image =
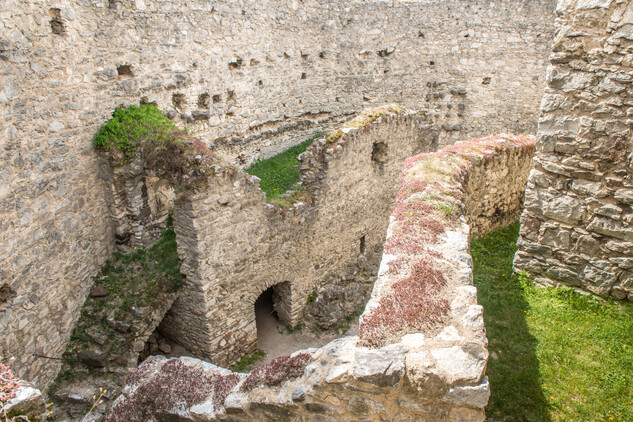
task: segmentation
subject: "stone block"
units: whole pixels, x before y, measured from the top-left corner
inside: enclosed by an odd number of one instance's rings
[[[454,346],[450,348],[436,349],[430,352],[435,361],[435,365],[438,372],[442,374],[449,384],[454,385],[471,385],[478,384],[483,376],[486,366],[486,359],[482,358],[478,358],[466,352],[459,346]]]
[[[29,420],[34,421],[38,420],[43,421],[46,419],[47,407],[43,396],[40,390],[34,388],[29,386],[20,386],[16,392],[16,395],[5,403],[3,407],[6,414],[17,414],[26,416]]]
[[[394,386],[398,384],[404,373],[405,365],[405,354],[407,350],[406,346],[397,344],[373,350],[362,348],[358,348],[355,354],[354,377],[361,381],[376,385],[382,387]]]
[[[487,377],[484,376],[481,383],[476,386],[460,386],[451,388],[441,399],[447,401],[452,404],[460,406],[465,406],[483,409],[488,403],[490,395],[490,385]]]

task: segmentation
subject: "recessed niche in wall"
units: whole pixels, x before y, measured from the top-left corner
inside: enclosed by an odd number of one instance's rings
[[[319,57],[323,59],[324,58],[325,58],[326,53],[323,51],[322,50],[319,54]]]
[[[231,101],[231,100],[235,99],[235,91],[231,90],[227,90],[227,101]]]
[[[388,147],[386,143],[382,142],[374,142],[372,147],[372,151],[371,160],[378,164],[384,164],[387,160]]]
[[[176,93],[172,95],[172,102],[173,106],[177,109],[182,109],[185,103],[185,98],[184,94],[178,93]]]
[[[51,18],[50,24],[53,34],[61,35],[65,34],[66,30],[63,22],[61,16],[61,10],[57,8],[49,8],[49,14]]]
[[[435,65],[435,61],[429,61],[429,63],[432,67],[433,66]]]
[[[217,94],[216,94],[212,96],[212,100],[214,104],[221,102],[221,95]]]
[[[132,66],[128,64],[123,64],[125,65],[121,65],[117,66],[117,70],[118,76],[123,77],[130,77],[134,76],[132,69]]]
[[[302,72],[301,77],[301,79],[305,79],[307,78],[307,74],[304,72]]]
[[[146,97],[142,97],[140,100],[140,105],[146,105],[151,104],[156,106],[157,105],[155,101],[148,101],[150,100]]]
[[[207,93],[203,93],[198,96],[198,100],[197,103],[199,108],[208,108],[210,104],[210,95]]]
[[[243,63],[243,61],[241,58],[237,58],[237,59],[231,62],[229,62],[228,66],[230,70],[236,70],[242,67]]]
[[[4,311],[9,304],[10,300],[14,298],[16,295],[14,291],[7,285],[9,284],[6,284],[1,287],[0,288],[0,312]]]
[[[360,254],[364,254],[366,250],[366,237],[364,234],[360,239]]]
[[[484,77],[482,81],[482,83],[483,85],[487,85],[491,83],[491,77]]]

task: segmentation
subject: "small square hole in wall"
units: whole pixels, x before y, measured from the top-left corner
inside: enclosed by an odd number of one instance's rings
[[[212,100],[214,104],[220,103],[221,101],[221,95],[217,94],[216,94],[212,96]]]
[[[184,94],[178,93],[176,93],[172,95],[172,102],[173,106],[177,109],[182,109],[185,104],[185,98]]]
[[[199,108],[208,108],[210,104],[210,95],[207,93],[203,93],[198,96],[198,100],[197,103]]]
[[[305,80],[307,78],[307,74],[304,72],[302,72],[301,77],[302,80]]]
[[[125,65],[121,65],[117,66],[117,73],[119,77],[133,77],[134,75],[132,70],[132,66],[128,64],[123,64]]]
[[[482,83],[483,85],[487,85],[491,83],[491,77],[484,77],[482,81]]]
[[[6,284],[1,287],[0,288],[0,312],[4,311],[8,306],[10,301],[16,296],[15,292]]]
[[[387,161],[388,147],[386,143],[382,142],[375,142],[372,147],[372,151],[371,160],[376,163],[382,165]]]
[[[65,34],[66,30],[63,22],[61,16],[61,11],[58,7],[49,9],[49,14],[51,18],[50,23],[53,34],[60,35]]]
[[[366,237],[364,234],[360,239],[360,254],[364,254],[366,251]]]
[[[243,64],[243,59],[238,57],[237,59],[233,61],[228,63],[228,66],[230,70],[236,70],[241,68]]]
[[[146,97],[142,97],[140,100],[140,105],[152,105],[157,106],[157,103],[154,101],[148,101],[150,100]]]
[[[235,91],[231,90],[227,90],[227,101],[230,101],[235,99]]]

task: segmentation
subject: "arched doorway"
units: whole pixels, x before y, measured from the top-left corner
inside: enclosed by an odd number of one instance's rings
[[[266,348],[268,339],[274,334],[285,327],[289,326],[291,321],[290,312],[291,286],[289,282],[283,282],[270,287],[260,294],[254,305],[256,321],[258,345],[259,348]]]

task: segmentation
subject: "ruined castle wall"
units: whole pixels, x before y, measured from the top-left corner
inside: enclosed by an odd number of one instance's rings
[[[525,196],[525,211],[522,216],[519,248],[514,263],[516,269],[529,271],[541,285],[563,284],[582,288],[599,295],[633,300],[633,275],[630,264],[633,252],[633,237],[630,225],[632,216],[631,151],[633,91],[631,85],[633,78],[633,1],[594,1],[559,1],[556,37],[547,74],[548,87],[542,102],[537,149]]]
[[[464,201],[466,210],[465,214],[472,236],[478,237],[498,228],[509,225],[519,218],[523,210],[525,184],[533,167],[532,160],[534,152],[534,139],[526,138],[525,145],[509,149],[503,154],[495,156],[493,160],[489,157],[475,158],[471,162],[476,162],[469,173],[466,185],[466,194]],[[461,145],[455,143],[455,149],[459,149]],[[503,140],[503,136],[491,138]]]
[[[520,168],[530,164],[534,141],[525,137],[503,136],[469,143],[467,148],[449,149],[432,154],[423,154],[406,160],[388,230],[387,242],[404,233],[416,233],[398,248],[385,251],[369,305],[360,320],[360,335],[338,339],[321,348],[296,352],[289,358],[280,358],[250,374],[237,374],[192,358],[170,359],[151,357],[130,376],[130,383],[112,406],[107,422],[123,422],[136,412],[167,418],[177,414],[180,420],[246,420],[253,421],[336,420],[459,421],[483,422],[491,387],[485,374],[488,355],[482,307],[477,304],[477,289],[473,286],[472,261],[469,252],[469,228],[464,217],[468,213],[460,199],[471,195],[481,198],[492,196],[505,200],[490,190],[496,185],[480,185],[469,193],[466,186],[472,171],[485,172],[492,182],[501,181],[497,167],[487,166],[486,162],[516,163],[517,151],[523,151]],[[441,273],[446,282],[437,290],[427,292],[443,306],[442,317],[432,324],[394,326],[392,321],[379,329],[381,345],[368,347],[363,328],[381,308],[401,283],[406,284],[412,294],[432,281],[433,270],[422,280],[417,280],[409,267],[423,261]],[[169,397],[179,397],[179,386],[188,384],[188,375],[197,371],[215,380],[196,403],[165,410],[151,403],[162,403]],[[436,209],[423,206],[438,198],[454,202],[455,214],[444,219]],[[420,304],[403,301],[401,306],[410,307],[408,315],[420,316]],[[441,233],[428,224],[418,225],[427,218],[443,222]],[[507,199],[516,198],[515,189],[506,189]],[[525,175],[508,168],[508,174],[525,179]],[[160,391],[158,397],[146,397],[147,391]],[[407,212],[400,212],[407,203],[414,206]],[[414,209],[423,209],[422,221]],[[493,216],[489,228],[499,221]],[[423,248],[415,248],[419,241]]]
[[[278,299],[286,324],[301,324],[308,297],[318,287],[317,298],[324,302],[320,311],[335,322],[363,306],[367,299],[378,267],[384,235],[404,158],[416,152],[434,150],[437,144],[437,129],[428,125],[426,116],[411,112],[384,116],[362,128],[352,128],[333,143],[320,139],[303,154],[303,174],[310,173],[311,177],[304,177],[304,192],[311,203],[302,203],[283,209],[267,204],[255,177],[228,168],[211,177],[206,191],[177,199],[174,215],[179,254],[183,260],[182,272],[187,276],[184,290],[163,327],[167,333],[189,349],[221,365],[230,365],[257,348],[254,303],[263,291],[282,282],[290,286]],[[377,142],[385,146],[380,164],[372,160],[372,151]]]
[[[257,156],[266,157],[366,106],[395,101],[414,108],[428,108],[442,129],[440,141],[446,143],[465,136],[504,130],[529,131],[534,130],[535,109],[542,87],[543,61],[551,41],[553,0],[506,0],[497,2],[462,0],[405,3],[327,0],[250,2],[219,1],[91,0],[5,0],[0,3],[0,133],[2,186],[0,190],[0,272],[0,341],[0,354],[17,358],[11,365],[26,380],[48,383],[58,366],[57,361],[33,356],[59,357],[90,284],[90,277],[111,251],[114,240],[106,200],[110,188],[102,184],[90,139],[115,108],[144,101],[153,102],[233,161],[247,163]]]

